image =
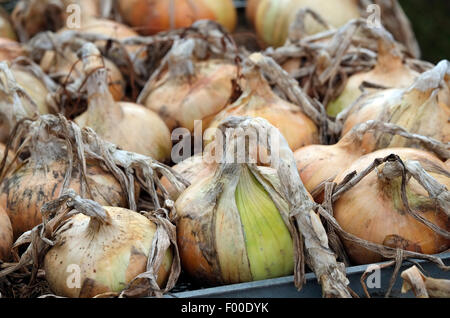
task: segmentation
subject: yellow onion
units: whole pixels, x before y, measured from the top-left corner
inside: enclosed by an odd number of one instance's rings
[[[292,150],[296,150],[304,146],[319,143],[319,131],[314,122],[301,111],[299,107],[284,100],[274,93],[268,83],[263,77],[259,70],[252,70],[245,73],[244,92],[237,101],[223,109],[214,119],[208,128],[217,128],[221,121],[230,116],[240,116],[259,117],[265,119],[274,126],[278,128],[287,141]],[[213,129],[212,129],[204,136],[207,141],[213,139]]]
[[[0,61],[11,61],[20,56],[26,55],[21,44],[16,41],[10,39],[4,38],[0,38]]]
[[[13,232],[11,224],[9,217],[6,212],[3,208],[0,208],[0,261],[7,261],[11,253],[11,250],[13,242]]]
[[[156,224],[140,214],[123,208],[103,207],[99,206],[101,213],[84,215],[80,213],[67,220],[54,234],[55,245],[45,255],[44,264],[45,276],[53,292],[60,296],[75,298],[90,298],[108,293],[119,293],[126,288],[139,275],[147,271],[147,265],[157,228]],[[173,257],[173,251],[169,248],[166,252],[162,262],[156,274],[158,285],[163,288],[168,279],[171,269]],[[74,283],[79,282],[79,286],[68,284],[75,278]],[[74,273],[80,275],[74,278]]]
[[[409,132],[433,138],[437,140],[445,143],[450,141],[450,125],[448,125],[448,119],[450,115],[450,108],[446,107],[443,103],[439,103],[438,93],[443,81],[443,79],[450,66],[447,61],[443,61],[434,68],[420,75],[411,87],[404,89],[390,89],[377,92],[368,95],[351,108],[345,120],[342,132],[342,136],[344,135],[355,126],[369,120],[375,120],[395,124],[404,128]],[[370,152],[376,149],[391,147],[409,147],[413,145],[412,141],[404,140],[397,136],[377,136],[370,133],[365,136],[364,148],[365,146],[365,151]]]
[[[204,154],[198,154],[184,160],[172,167],[173,170],[180,175],[191,184],[198,180],[202,179],[213,174],[216,168],[216,165],[204,160]],[[164,188],[168,191],[170,198],[175,201],[179,196],[180,194],[171,182],[165,177],[161,178],[161,182]]]
[[[364,178],[355,186],[341,196],[333,205],[335,218],[342,228],[347,232],[367,241],[391,247],[427,254],[436,254],[447,250],[450,246],[450,241],[441,236],[406,212],[401,196],[401,177],[385,178],[382,173],[386,164],[383,164]],[[448,189],[450,185],[450,177],[443,162],[435,156],[421,150],[402,148],[393,148],[380,150],[362,157],[355,161],[336,178],[335,182],[339,183],[349,174],[355,171],[360,172],[370,166],[376,158],[383,158],[393,154],[397,155],[404,161],[414,160],[420,163],[425,171]],[[448,218],[434,200],[415,178],[409,178],[406,182],[406,194],[410,208],[428,221],[446,231],[450,229]],[[351,260],[357,264],[368,264],[382,261],[382,256],[344,239],[344,244]]]
[[[16,41],[17,40],[17,36],[11,23],[9,17],[8,13],[2,8],[0,8],[0,38],[5,38]]]
[[[10,218],[14,233],[16,239],[25,232],[31,229],[42,222],[40,210],[43,205],[49,201],[57,198],[62,190],[66,173],[69,168],[68,154],[64,142],[48,136],[45,131],[45,127],[30,132],[36,136],[29,149],[31,156],[22,163],[2,180],[0,187],[0,207],[6,210]],[[98,164],[88,161],[86,173],[87,184],[94,199],[103,205],[118,206],[126,206],[127,202],[126,196],[123,192],[120,184],[113,175],[104,171]],[[80,193],[82,188],[81,173],[78,169],[73,168],[67,186]]]
[[[170,159],[172,143],[169,129],[158,115],[150,110],[140,105],[126,102],[115,102],[107,86],[107,73],[101,60],[101,56],[97,48],[92,43],[88,43],[83,48],[83,60],[85,73],[88,78],[86,84],[88,92],[88,110],[83,114],[76,118],[75,121],[80,127],[90,127],[101,137],[105,140],[115,144],[125,150],[149,156],[159,161],[164,161]]]
[[[390,35],[386,34],[379,41],[378,59],[375,67],[368,72],[358,73],[350,77],[341,95],[327,105],[327,112],[330,117],[335,117],[343,110],[351,105],[361,96],[362,92],[360,86],[365,82],[389,88],[406,88],[413,84],[414,80],[420,75],[403,63],[403,59],[400,52],[396,50],[394,42]]]
[[[56,51],[47,51],[42,58],[40,65],[43,71],[47,73],[59,77],[61,83],[69,84],[78,79],[83,78],[84,74],[82,67],[82,63],[78,63],[79,60],[75,52],[74,52],[68,48],[58,54]],[[121,72],[113,62],[106,58],[104,60],[105,66],[108,72],[108,81],[109,89],[115,100],[118,101],[122,100],[125,94],[125,88],[126,84]]]
[[[173,77],[169,71],[163,72],[158,79],[149,85],[149,94],[144,97],[143,104],[148,108],[159,114],[161,118],[165,121],[170,130],[180,127],[186,128],[193,132],[195,120],[203,121],[203,128],[205,129],[212,118],[226,106],[233,93],[233,85],[232,81],[237,78],[237,67],[233,64],[226,61],[216,59],[194,62],[195,72],[194,77],[190,79],[185,76]]]
[[[358,4],[358,0],[261,0],[257,6],[254,20],[256,30],[260,38],[267,44],[271,46],[280,46],[284,44],[288,36],[289,29],[299,10],[309,8],[317,12],[330,25],[337,28],[343,25],[349,21],[360,17]],[[314,34],[324,30],[323,26],[308,15],[307,15],[304,22],[306,34]]]
[[[219,1],[213,0],[158,0],[154,1],[144,0],[120,0],[118,3],[119,11],[126,22],[127,23],[138,30],[141,34],[150,35],[178,28],[189,27],[196,21],[205,19],[217,21],[227,28],[230,32],[233,31],[237,21],[237,13],[232,0],[223,0]]]
[[[19,65],[12,64],[11,70],[17,83],[31,98],[37,106],[37,110],[39,114],[47,114],[51,113],[49,106],[47,102],[47,96],[50,92],[49,91],[41,79],[39,79],[36,75],[29,71]],[[34,110],[30,109],[26,106],[25,109],[30,116],[32,116]]]

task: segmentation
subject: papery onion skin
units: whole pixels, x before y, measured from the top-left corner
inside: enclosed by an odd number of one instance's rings
[[[265,119],[274,126],[279,129],[293,151],[305,146],[319,143],[319,132],[317,127],[313,121],[303,113],[299,107],[288,102],[277,96],[271,89],[266,80],[262,78],[260,74],[252,74],[247,77],[243,94],[237,101],[223,109],[214,119],[209,126],[210,129],[217,128],[220,123],[229,116],[241,116],[260,117]],[[206,141],[214,139],[209,133],[205,137]]]
[[[137,29],[142,35],[152,35],[160,32],[178,28],[188,27],[192,25],[195,21],[204,19],[215,20],[216,17],[213,10],[204,4],[202,0],[150,0],[118,0],[119,11],[126,22],[126,23]]]
[[[1,184],[0,203],[0,207],[6,210],[10,218],[14,233],[14,238],[17,239],[20,235],[36,226],[42,222],[42,218],[40,209],[46,203],[59,197],[65,175],[68,165],[66,160],[60,160],[40,165],[33,161],[29,161],[18,167],[17,170],[3,180]],[[99,167],[88,163],[87,168],[87,178],[94,200],[103,205],[120,206],[127,206],[127,199],[119,183],[111,174],[104,171]],[[74,169],[69,185],[69,187],[80,193],[81,189],[80,178],[80,172]]]
[[[144,105],[159,114],[163,119],[171,131],[176,128],[181,127],[194,131],[194,120],[203,120],[203,129],[206,129],[212,117],[222,110],[226,105],[233,93],[233,88],[232,81],[236,79],[238,71],[235,65],[225,61],[213,59],[211,60],[195,62],[195,74],[193,78],[189,79],[185,77],[174,77],[168,72],[163,73],[159,79],[152,85],[150,94],[145,98]]]
[[[426,226],[415,219],[405,211],[400,196],[400,189],[401,181],[400,177],[387,183],[378,178],[377,172],[373,171],[352,189],[342,195],[335,203],[333,207],[336,220],[345,231],[365,240],[379,244],[383,244],[395,248],[403,248],[407,250],[427,254],[437,254],[449,248],[450,241],[442,237]],[[368,167],[377,158],[382,158],[392,154],[400,156],[402,160],[414,160],[419,162],[426,171],[440,183],[450,189],[450,176],[445,164],[433,155],[416,149],[398,148],[380,150],[360,158],[351,165],[336,178],[335,182],[340,183],[345,176],[354,171],[360,172]],[[450,227],[447,216],[442,211],[438,211],[434,202],[416,180],[410,178],[407,184],[407,194],[410,207],[431,222],[443,229],[449,231]],[[345,247],[352,261],[357,264],[377,263],[383,260],[381,256],[351,242],[344,240]]]
[[[289,27],[294,20],[298,11],[307,7],[315,11],[320,15],[333,27],[340,27],[349,21],[360,17],[359,9],[357,0],[261,0],[258,5],[255,18],[255,22],[256,30],[260,38],[269,46],[280,46],[284,44],[288,36]],[[314,34],[324,30],[324,27],[315,21],[308,15],[305,22],[306,34]]]
[[[142,215],[125,209],[114,207],[104,207],[112,220],[111,224],[96,224],[89,217],[82,215],[77,215],[71,218],[56,234],[56,245],[49,250],[44,259],[44,269],[46,273],[46,278],[53,292],[60,296],[75,298],[91,298],[103,293],[123,291],[137,275],[147,271],[147,263],[156,229],[156,225]],[[157,276],[157,282],[160,287],[164,286],[170,273],[173,256],[172,251],[168,250]],[[73,273],[67,271],[74,265],[79,266],[80,272],[80,286],[73,288],[67,284]]]
[[[0,261],[7,261],[11,253],[11,249],[13,244],[13,232],[10,220],[6,212],[3,208],[0,208]]]
[[[283,207],[284,212],[271,210],[269,223],[273,225],[277,224],[277,233],[278,240],[271,238],[271,227],[264,223],[268,221],[267,216],[262,217],[262,210],[269,207],[264,205],[247,215],[250,220],[259,224],[253,227],[242,221],[243,212],[238,195],[238,185],[235,178],[231,176],[232,182],[224,176],[223,183],[215,184],[213,175],[196,181],[179,197],[175,204],[178,219],[177,226],[177,233],[180,256],[183,267],[189,275],[207,285],[216,285],[238,283],[290,275],[293,271],[292,241],[285,223],[281,219],[286,217],[285,203],[278,201]],[[245,186],[241,190],[242,198],[258,205],[267,200],[275,203],[267,192],[267,197],[256,199]],[[273,169],[259,167],[269,179],[276,178],[277,174]],[[248,253],[252,247],[259,251],[256,256]],[[257,259],[259,254],[269,257],[263,261]],[[262,239],[254,240],[259,234]],[[215,196],[216,191],[220,192],[219,197]],[[262,241],[266,242],[263,246],[259,245]],[[271,253],[278,256],[270,258]],[[278,229],[279,224],[283,230]]]

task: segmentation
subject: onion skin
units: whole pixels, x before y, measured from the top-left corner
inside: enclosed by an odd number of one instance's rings
[[[247,0],[246,9],[246,18],[252,27],[253,26],[255,25],[255,19],[257,12],[258,7],[261,1],[262,0]]]
[[[209,128],[217,128],[220,123],[229,116],[239,116],[260,117],[265,119],[274,126],[279,129],[293,151],[305,146],[319,143],[319,132],[317,127],[311,119],[301,112],[300,108],[278,97],[271,89],[266,80],[257,72],[247,75],[244,92],[238,100],[233,104],[228,106],[216,116],[209,126]],[[205,137],[206,141],[214,139],[209,133]]]
[[[159,114],[171,131],[176,128],[181,127],[194,131],[194,120],[203,120],[203,129],[206,129],[212,117],[222,110],[227,104],[233,93],[233,88],[232,81],[236,79],[238,71],[236,65],[220,60],[208,60],[195,63],[195,77],[189,81],[186,77],[174,77],[168,72],[163,73],[159,79],[152,85],[150,94],[145,98],[144,105],[148,108]]]
[[[65,174],[68,167],[66,160],[60,160],[41,165],[31,160],[18,167],[12,174],[5,178],[1,184],[0,203],[0,207],[6,210],[10,218],[14,233],[14,238],[16,239],[25,232],[33,228],[42,222],[42,218],[40,210],[44,204],[59,197]],[[87,175],[88,183],[92,192],[93,200],[103,205],[120,206],[127,206],[127,201],[125,195],[118,181],[110,174],[105,172],[97,166],[88,163],[87,168]],[[81,189],[80,178],[80,172],[74,169],[69,187],[80,194]]]
[[[13,232],[10,220],[6,212],[3,208],[0,208],[0,261],[4,261],[8,260],[11,253],[13,242]]]
[[[360,17],[359,9],[357,0],[260,0],[257,9],[255,19],[255,25],[258,36],[268,45],[277,47],[284,44],[288,36],[289,27],[294,20],[298,11],[303,8],[309,7],[321,15],[331,26],[340,27],[349,21]],[[323,26],[318,23],[308,16],[305,22],[305,27],[307,34],[314,34],[324,30]]]
[[[449,248],[450,241],[440,236],[405,212],[399,196],[400,178],[387,182],[380,179],[374,170],[358,184],[339,198],[333,206],[335,216],[337,221],[345,231],[370,242],[427,254],[437,254]],[[438,182],[450,188],[450,180],[445,164],[429,153],[414,149],[400,148],[393,148],[378,151],[365,156],[354,162],[336,178],[335,182],[339,183],[350,173],[354,171],[360,172],[365,169],[377,158],[382,158],[392,154],[400,156],[402,160],[417,160],[429,174],[433,176]],[[443,229],[449,231],[450,227],[447,216],[441,211],[436,211],[436,206],[416,180],[410,179],[407,184],[407,192],[409,203],[411,208],[425,218]],[[357,264],[377,263],[383,260],[380,255],[369,251],[353,243],[344,240],[344,244],[351,260]]]
[[[146,271],[148,258],[156,230],[156,225],[140,214],[122,208],[104,207],[111,218],[111,224],[99,224],[85,215],[77,215],[73,217],[60,229],[56,235],[57,244],[49,250],[44,259],[44,267],[46,274],[46,279],[53,292],[61,296],[75,298],[91,298],[103,293],[120,292],[138,275]],[[158,273],[157,282],[160,287],[164,285],[168,278],[172,261],[172,254],[169,249]],[[73,264],[78,265],[81,271],[80,288],[70,288],[67,283],[68,279],[72,273],[66,270]]]
[[[147,0],[118,0],[119,11],[126,22],[127,23],[144,35],[152,35],[164,31],[179,28],[189,27],[196,21],[204,19],[215,20],[216,18],[214,11],[201,0]]]

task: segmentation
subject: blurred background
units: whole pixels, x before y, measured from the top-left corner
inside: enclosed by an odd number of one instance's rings
[[[435,63],[443,59],[450,59],[450,0],[398,0],[410,19],[417,38],[420,44],[422,52],[422,59]],[[245,18],[245,10],[246,0],[234,0],[235,4],[239,9],[240,13],[240,24],[247,27],[247,22]],[[16,0],[0,0],[0,5],[9,11],[13,10]]]

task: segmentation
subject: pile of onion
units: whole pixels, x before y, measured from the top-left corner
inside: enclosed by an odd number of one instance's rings
[[[110,92],[107,83],[107,72],[100,53],[95,45],[91,43],[86,43],[82,49],[84,71],[87,78],[86,84],[88,95],[88,110],[74,120],[81,127],[90,127],[102,138],[107,141],[113,143],[126,150],[151,157],[159,161],[166,161],[170,159],[172,144],[170,132],[163,120],[155,113],[141,105],[127,102],[115,102]]]
[[[402,54],[398,48],[391,35],[387,32],[383,32],[379,40],[378,48],[377,63],[373,69],[368,72],[358,73],[349,78],[341,95],[327,105],[327,112],[330,117],[335,117],[346,108],[350,106],[362,95],[361,86],[364,82],[387,88],[405,88],[410,86],[420,74],[413,70],[404,63]]]
[[[409,132],[432,138],[445,143],[450,142],[450,125],[448,125],[448,119],[450,115],[450,108],[443,103],[439,103],[439,92],[444,83],[444,79],[450,68],[448,61],[442,61],[432,69],[420,75],[416,80],[413,85],[405,89],[389,89],[367,95],[351,107],[346,115],[342,131],[342,137],[355,126],[369,120],[375,120],[395,124],[405,129]],[[397,136],[379,136],[370,133],[365,136],[364,148],[366,152],[370,152],[376,149],[391,147],[409,147],[414,146],[414,142],[402,139]]]
[[[371,172],[352,188],[341,195],[333,205],[335,218],[344,231],[367,241],[386,246],[424,254],[437,254],[446,250],[450,247],[450,240],[415,218],[408,211],[402,199],[402,172],[401,165],[396,167],[390,162],[386,162]],[[426,172],[440,184],[449,189],[450,185],[450,175],[444,163],[434,155],[417,149],[397,148],[376,151],[355,161],[338,175],[335,180],[336,184],[342,182],[346,176],[355,171],[359,173],[368,168],[376,159],[384,158],[392,154],[399,156],[403,162],[412,161],[418,162]],[[405,184],[405,195],[410,209],[427,221],[448,233],[450,229],[448,215],[448,211],[444,211],[428,193],[419,181],[406,175]],[[350,259],[357,264],[377,263],[383,260],[382,256],[369,250],[351,241],[344,239],[343,242]],[[395,168],[401,168],[397,172]]]
[[[230,116],[257,117],[264,118],[275,127],[279,129],[293,151],[305,146],[319,143],[319,130],[313,121],[303,113],[299,107],[284,100],[273,92],[269,84],[264,78],[260,70],[254,66],[250,66],[243,70],[244,79],[242,95],[237,101],[223,109],[219,114],[215,116],[209,127],[210,128],[205,137],[206,141],[213,139],[214,129],[225,119]]]
[[[146,94],[141,96],[142,104],[158,114],[165,122],[171,131],[176,128],[182,127],[194,132],[194,127],[195,121],[202,121],[203,129],[206,129],[211,119],[225,107],[233,94],[233,81],[237,79],[238,69],[234,63],[219,59],[210,59],[203,61],[196,61],[193,63],[194,67],[194,76],[190,78],[184,74],[175,77],[169,69],[162,72],[157,79],[149,83]]]
[[[165,31],[191,26],[196,21],[205,19],[217,21],[232,32],[236,26],[237,22],[237,13],[232,0],[159,0],[154,1],[144,0],[120,0],[118,3],[119,11],[125,22],[135,28],[140,33],[146,35],[150,35]]]

